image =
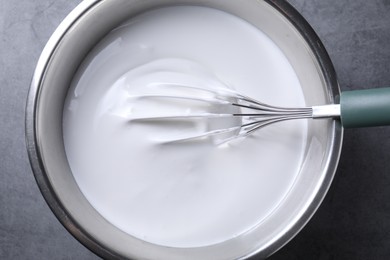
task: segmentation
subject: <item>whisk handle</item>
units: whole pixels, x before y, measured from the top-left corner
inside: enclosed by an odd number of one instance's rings
[[[390,125],[390,88],[375,88],[377,89],[356,90],[343,92],[340,97],[341,117],[342,125],[346,128],[362,127],[381,126]]]

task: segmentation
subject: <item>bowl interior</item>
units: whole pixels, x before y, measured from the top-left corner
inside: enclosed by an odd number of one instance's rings
[[[128,19],[148,10],[173,5],[192,5],[212,7],[242,18],[258,28],[270,37],[279,47],[290,61],[300,80],[307,105],[316,105],[334,103],[338,90],[332,66],[322,47],[316,44],[317,38],[303,20],[290,6],[283,4],[276,4],[272,1],[231,1],[217,0],[209,1],[195,0],[127,1],[123,0],[103,1],[92,1],[85,1],[70,14],[53,35],[41,56],[34,78],[30,94],[30,112],[31,132],[28,137],[30,141],[30,158],[36,158],[40,162],[32,165],[41,189],[46,199],[60,220],[73,235],[102,256],[117,256],[129,258],[160,259],[228,259],[245,257],[257,253],[263,256],[268,256],[290,240],[306,223],[319,205],[329,186],[334,174],[341,146],[342,129],[338,121],[326,120],[310,122],[305,156],[298,177],[289,194],[272,215],[252,230],[233,239],[211,246],[195,248],[174,248],[155,245],[138,239],[123,232],[105,220],[89,203],[79,189],[72,175],[65,153],[62,131],[62,116],[65,97],[77,68],[91,49],[110,31]]]

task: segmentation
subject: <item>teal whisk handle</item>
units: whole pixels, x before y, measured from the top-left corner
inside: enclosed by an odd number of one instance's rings
[[[362,127],[381,126],[390,125],[390,88],[378,88],[374,89],[346,91],[341,93],[340,100],[341,115],[340,116],[342,125],[346,128]]]

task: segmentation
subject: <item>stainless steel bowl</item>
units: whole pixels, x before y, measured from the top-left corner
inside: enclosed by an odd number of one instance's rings
[[[222,10],[244,19],[268,35],[286,55],[298,75],[307,105],[334,103],[339,91],[335,73],[331,62],[321,42],[306,21],[285,1],[277,0],[256,1],[252,0],[108,0],[85,0],[66,18],[51,37],[40,58],[31,84],[26,113],[26,130],[27,146],[32,167],[38,184],[44,197],[54,213],[64,226],[82,243],[94,252],[104,258],[157,259],[239,259],[251,257],[256,254],[260,257],[267,257],[284,245],[302,228],[319,206],[329,187],[336,169],[341,148],[343,131],[338,121],[329,120],[310,122],[305,156],[295,183],[286,197],[272,214],[252,230],[224,242],[206,247],[188,248],[165,247],[149,243],[124,233],[104,219],[89,203],[79,189],[74,179],[65,154],[62,132],[62,116],[64,101],[74,73],[89,51],[110,31],[125,21],[148,10],[174,5],[190,5],[205,6]]]

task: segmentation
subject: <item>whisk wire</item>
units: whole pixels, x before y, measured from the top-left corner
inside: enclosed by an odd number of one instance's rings
[[[166,141],[165,142],[173,142],[186,141],[206,138],[211,136],[235,133],[227,138],[222,138],[221,142],[226,142],[241,137],[245,137],[266,126],[283,121],[299,119],[316,118],[316,115],[313,116],[313,108],[317,111],[319,107],[304,107],[294,108],[275,106],[267,104],[229,89],[215,88],[217,89],[203,89],[201,87],[167,83],[158,85],[163,88],[171,87],[183,90],[199,91],[201,95],[193,95],[189,96],[185,91],[186,95],[157,94],[134,96],[131,98],[140,99],[163,99],[170,100],[174,99],[183,100],[187,100],[209,104],[223,105],[232,106],[238,108],[233,113],[231,109],[226,109],[226,112],[220,113],[216,112],[188,113],[174,115],[152,116],[133,118],[130,120],[135,121],[162,120],[196,120],[209,119],[213,120],[217,118],[240,118],[240,125],[219,129],[208,130],[202,133]],[[338,111],[336,105],[327,105],[336,112],[329,113],[329,117],[337,116]],[[321,110],[321,117],[325,117],[328,115],[322,116],[323,112]]]

